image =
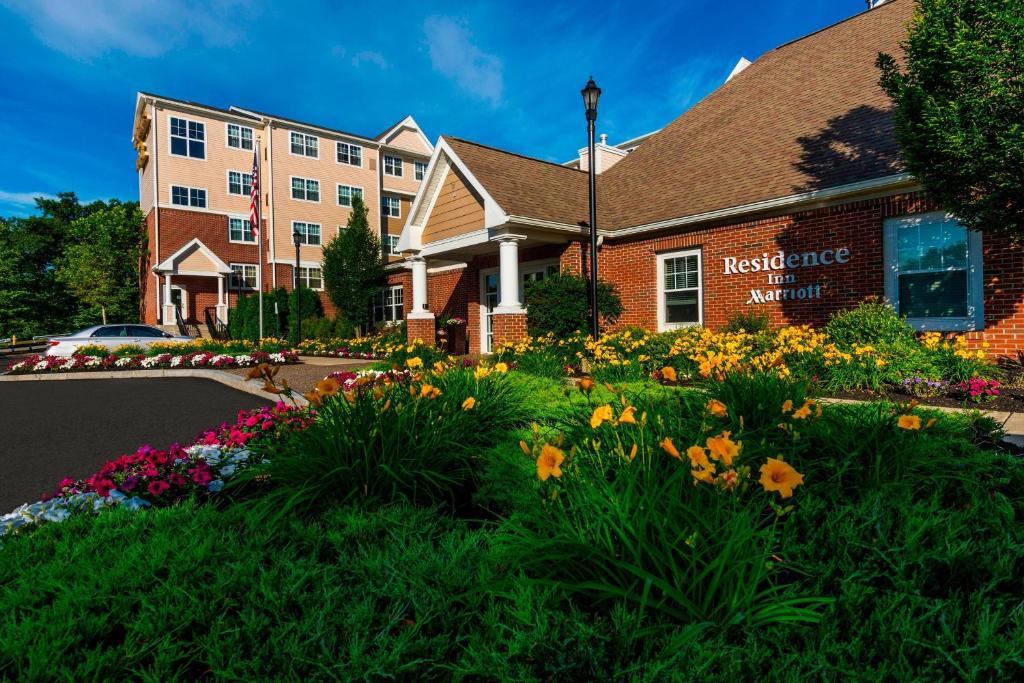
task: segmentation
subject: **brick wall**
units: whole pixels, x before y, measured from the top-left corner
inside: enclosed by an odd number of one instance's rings
[[[492,314],[492,343],[495,347],[504,342],[513,341],[517,341],[527,336],[527,315],[519,313]]]

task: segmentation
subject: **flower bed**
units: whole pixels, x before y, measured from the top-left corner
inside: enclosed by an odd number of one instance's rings
[[[68,357],[35,355],[8,366],[11,374],[23,374],[110,370],[209,368],[229,368],[254,366],[264,363],[277,365],[298,363],[298,355],[293,351],[284,350],[272,353],[257,351],[237,355],[217,354],[207,351],[201,351],[178,355],[167,353],[151,356],[137,355],[121,356],[113,354],[107,356],[75,355]]]
[[[35,503],[22,505],[10,513],[0,516],[0,537],[42,523],[63,521],[76,512],[99,512],[116,506],[131,510],[168,505],[191,496],[212,494],[222,490],[226,480],[258,461],[249,449],[252,444],[261,440],[276,438],[283,429],[304,429],[312,423],[312,412],[278,402],[275,406],[239,412],[234,424],[225,423],[216,429],[205,432],[193,445],[185,447],[175,444],[163,451],[147,446],[108,462],[93,475],[81,480],[66,478],[60,482],[56,491]]]

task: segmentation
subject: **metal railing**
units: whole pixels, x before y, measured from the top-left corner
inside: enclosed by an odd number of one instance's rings
[[[228,340],[230,336],[227,324],[216,316],[216,307],[207,307],[204,311],[205,323],[211,338],[217,340]]]
[[[185,320],[181,314],[181,309],[176,306],[175,311],[176,324],[181,335],[197,338],[201,336],[199,325],[195,322]]]

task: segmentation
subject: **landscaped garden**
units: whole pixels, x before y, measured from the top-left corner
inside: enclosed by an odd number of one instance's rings
[[[1024,570],[1024,464],[999,441],[999,425],[975,411],[939,412],[909,399],[840,404],[820,400],[829,390],[884,389],[894,395],[908,373],[947,383],[992,378],[1002,371],[960,342],[897,332],[898,342],[873,337],[863,320],[852,351],[839,328],[712,332],[690,329],[660,336],[626,330],[597,342],[530,340],[482,362],[457,361],[421,345],[394,345],[380,369],[327,376],[298,408],[268,364],[250,373],[282,401],[199,435],[194,445],[147,448],[116,458],[85,480],[55,482],[51,497],[0,520],[0,677],[379,678],[525,680],[724,679],[1010,680],[1024,675],[1024,627],[1019,578]]]

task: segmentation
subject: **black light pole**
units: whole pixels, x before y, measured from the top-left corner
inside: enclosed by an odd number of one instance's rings
[[[589,293],[591,312],[591,335],[595,341],[599,336],[599,318],[597,288],[598,274],[598,251],[596,204],[595,134],[595,123],[597,116],[597,106],[601,91],[591,77],[581,92],[584,101],[588,132],[589,207],[590,247],[590,272]]]
[[[296,344],[301,343],[301,302],[299,288],[300,290],[300,256],[301,234],[296,228],[293,232],[293,241],[295,248],[294,287],[295,291],[296,329]]]

